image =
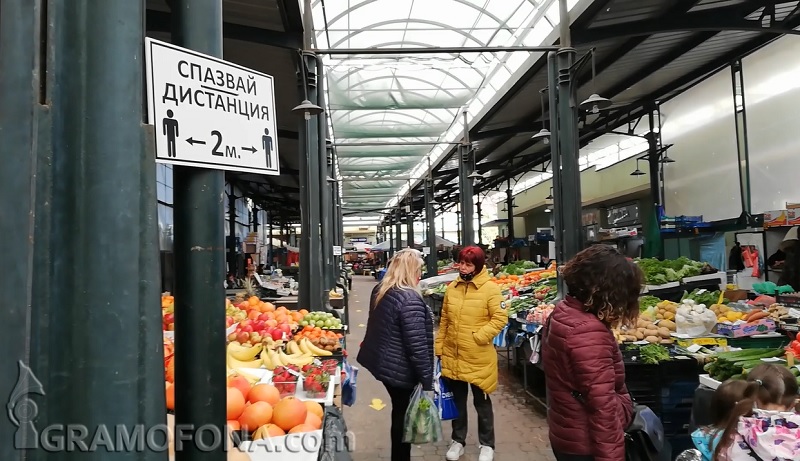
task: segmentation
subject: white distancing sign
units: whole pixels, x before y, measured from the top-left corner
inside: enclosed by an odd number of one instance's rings
[[[155,126],[156,160],[162,163],[272,175],[279,175],[278,137],[275,116],[274,82],[271,76],[213,57],[157,40],[145,38],[147,87],[149,108],[149,123]]]

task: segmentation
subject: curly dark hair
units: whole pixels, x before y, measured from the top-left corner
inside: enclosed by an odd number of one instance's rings
[[[583,303],[586,311],[594,314],[604,323],[612,327],[632,324],[637,320],[639,313],[639,305],[638,301],[644,281],[643,273],[639,267],[613,247],[605,245],[594,245],[580,252],[563,267],[562,274],[568,289],[568,294]]]

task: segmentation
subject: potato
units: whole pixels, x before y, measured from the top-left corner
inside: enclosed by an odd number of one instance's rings
[[[645,336],[643,332],[644,331],[637,330],[634,335],[635,340],[642,340]]]
[[[676,324],[671,320],[663,320],[660,322],[660,326],[668,329],[671,331],[675,331],[676,329]]]
[[[648,322],[647,321],[640,317],[637,321],[637,323],[636,327],[644,327],[646,326]]]
[[[667,339],[671,337],[671,332],[668,328],[664,327],[660,327],[658,330],[659,336],[665,339]]]
[[[662,339],[656,336],[648,336],[644,338],[644,340],[650,343],[659,343],[661,340]]]
[[[666,320],[674,320],[675,318],[675,313],[671,312],[667,312],[664,316],[663,318]]]
[[[640,339],[636,337],[638,336],[632,335],[625,335],[624,337],[624,341],[629,342],[634,342],[639,340]]]
[[[650,330],[657,330],[657,326],[654,323],[650,322],[646,325],[645,329]]]
[[[643,333],[645,337],[652,336],[658,336],[658,329],[655,327],[651,329],[650,328],[646,329]]]

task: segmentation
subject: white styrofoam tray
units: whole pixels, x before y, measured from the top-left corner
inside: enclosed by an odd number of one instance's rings
[[[290,434],[285,436],[273,437],[256,441],[244,441],[238,447],[249,456],[251,461],[317,461],[323,440],[323,431],[320,430],[311,432],[298,434]]]
[[[700,384],[715,390],[718,388],[721,382],[712,378],[707,374],[700,374],[699,377],[699,382]]]

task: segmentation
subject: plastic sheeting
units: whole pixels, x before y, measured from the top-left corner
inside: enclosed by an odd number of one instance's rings
[[[327,98],[333,140],[336,144],[426,142],[433,144],[425,146],[390,146],[336,147],[341,177],[346,179],[342,185],[344,201],[351,206],[383,206],[408,185],[406,181],[393,181],[388,188],[385,183],[373,181],[351,182],[352,177],[365,179],[383,175],[406,176],[420,175],[419,165],[426,164],[434,144],[449,132],[461,128],[463,108],[474,102],[478,93],[487,90],[495,91],[519,66],[522,56],[509,53],[482,53],[438,54],[373,55],[342,55],[324,56]],[[324,2],[317,0],[312,4],[317,48],[334,49],[448,47],[484,47],[519,45],[554,1],[548,0],[541,2],[526,0],[438,0],[434,1],[394,0],[348,0]],[[369,197],[352,191],[375,190]]]

